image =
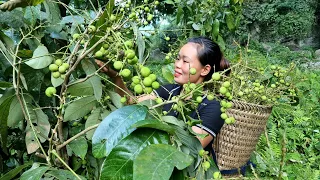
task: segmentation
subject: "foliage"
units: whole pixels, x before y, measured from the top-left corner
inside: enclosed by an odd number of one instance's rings
[[[258,39],[262,41],[270,42],[277,41],[286,42],[292,40],[300,40],[307,37],[311,32],[315,23],[315,13],[317,1],[313,0],[304,1],[294,0],[273,0],[271,1],[257,0],[244,1],[243,11],[244,19],[242,26],[243,27],[239,34],[252,34]]]

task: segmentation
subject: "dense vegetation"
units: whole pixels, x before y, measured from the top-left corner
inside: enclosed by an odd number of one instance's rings
[[[145,79],[149,74],[141,70],[141,65],[149,67],[159,83],[163,84],[172,82],[172,63],[180,46],[191,36],[202,35],[210,37],[219,43],[228,59],[234,64],[241,62],[250,62],[250,68],[256,69],[260,77],[272,82],[277,78],[272,75],[272,65],[280,68],[295,67],[284,80],[290,84],[276,86],[286,87],[280,91],[289,94],[288,98],[282,96],[275,100],[266,101],[261,99],[262,95],[249,99],[257,103],[274,105],[265,133],[261,137],[251,160],[258,166],[247,169],[247,177],[265,179],[320,179],[320,141],[320,70],[308,67],[319,58],[314,52],[315,46],[304,46],[293,50],[280,43],[290,41],[297,42],[309,37],[316,25],[317,0],[299,1],[261,0],[203,1],[199,0],[189,1],[172,0],[160,1],[128,1],[124,2],[104,1],[64,1],[57,3],[53,1],[28,1],[30,6],[25,3],[14,3],[8,8],[19,7],[9,11],[0,12],[0,140],[0,179],[40,179],[41,177],[55,179],[118,179],[123,178],[150,179],[150,172],[154,173],[155,180],[162,175],[174,179],[195,178],[199,179],[212,178],[217,169],[207,155],[199,152],[202,148],[190,130],[190,125],[198,121],[187,117],[171,118],[158,108],[167,102],[146,101],[142,105],[125,105],[126,100],[114,92],[114,86],[110,78],[100,73],[93,60],[98,58],[114,65],[132,89],[138,94],[143,93],[129,76],[140,75]],[[156,172],[152,166],[159,161],[151,156],[164,156],[171,153],[175,154],[173,161],[168,161],[169,169],[162,166]],[[197,103],[201,86],[191,88],[195,98],[190,104],[185,105],[177,101],[177,109],[183,111]],[[157,85],[145,85],[145,94]],[[235,98],[239,98],[239,92],[230,90]],[[232,76],[223,80],[232,82],[237,78]],[[126,121],[111,121],[115,117]],[[254,82],[249,75],[246,82]],[[119,60],[129,62],[125,66]],[[108,143],[100,140],[108,139]],[[114,128],[112,132],[107,130]]]

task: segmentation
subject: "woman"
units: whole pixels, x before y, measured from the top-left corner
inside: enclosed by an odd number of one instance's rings
[[[205,37],[190,38],[187,43],[182,47],[175,62],[174,79],[176,83],[162,86],[151,94],[138,98],[138,102],[149,99],[153,99],[160,97],[166,100],[173,96],[179,95],[183,89],[182,85],[189,82],[199,84],[210,79],[212,74],[218,71],[222,71],[229,68],[229,63],[224,58],[218,45],[210,39]],[[193,131],[199,134],[206,134],[206,138],[198,138],[204,148],[211,150],[211,146],[214,138],[221,128],[224,122],[221,118],[220,104],[218,101],[214,100],[209,101],[204,95],[202,102],[198,107],[196,112],[195,110],[191,115],[192,118],[196,119],[200,116],[202,123],[192,127]],[[117,76],[118,73],[106,67],[101,69],[114,79],[114,83],[124,90],[130,93],[128,89],[124,84],[120,76]],[[166,104],[163,108],[164,111],[168,111],[171,109],[172,104]],[[190,75],[189,68],[195,68],[197,72],[193,75]],[[178,116],[177,111],[171,111],[167,114],[169,115]],[[121,96],[126,95],[121,89],[115,89]],[[96,63],[100,66],[104,66],[103,62],[96,60]]]

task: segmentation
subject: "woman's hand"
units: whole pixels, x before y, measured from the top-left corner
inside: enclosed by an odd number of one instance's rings
[[[101,72],[103,72],[107,74],[108,76],[112,78],[116,78],[118,76],[118,72],[117,72],[112,69],[107,65],[103,62],[99,60],[96,59],[95,61],[99,67],[103,67],[101,70]]]

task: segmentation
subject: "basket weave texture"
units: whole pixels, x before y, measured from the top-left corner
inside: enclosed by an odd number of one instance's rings
[[[220,170],[227,170],[240,168],[241,166],[245,165],[250,158],[251,153],[254,151],[257,143],[261,134],[264,130],[268,119],[272,111],[272,107],[253,104],[237,101],[233,101],[233,108],[228,109],[227,113],[229,117],[233,116],[237,121],[235,123],[230,125],[224,124],[216,138],[213,147],[215,151],[216,156],[218,165]]]

